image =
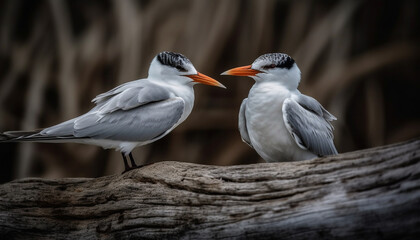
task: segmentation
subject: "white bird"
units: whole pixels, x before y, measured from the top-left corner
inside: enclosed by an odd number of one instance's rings
[[[105,93],[98,95],[92,101],[97,105],[85,114],[54,126],[39,130],[29,131],[11,131],[0,134],[0,142],[18,142],[22,141],[37,142],[52,142],[57,143],[70,142],[97,145],[106,149],[113,148],[121,152],[124,159],[125,171],[137,167],[131,153],[134,148],[159,140],[170,132],[187,118],[192,110],[194,102],[194,94],[193,85],[200,83],[225,88],[221,83],[207,76],[197,72],[190,60],[181,54],[170,52],[161,52],[152,60],[147,78],[125,83]],[[130,157],[132,168],[128,165],[126,156]]]
[[[221,74],[225,75],[248,76],[254,79],[256,83],[252,87],[247,98],[243,100],[239,113],[239,130],[243,141],[256,150],[261,157],[268,162],[291,161],[310,159],[320,156],[333,155],[338,154],[333,142],[333,128],[330,122],[337,119],[326,110],[314,98],[301,94],[297,88],[301,79],[301,73],[295,61],[288,54],[276,53],[270,53],[258,57],[251,65],[235,68]]]

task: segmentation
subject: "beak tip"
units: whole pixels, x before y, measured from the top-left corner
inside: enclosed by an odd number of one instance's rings
[[[220,74],[221,75],[231,75],[229,73],[229,69],[228,71],[226,71]]]
[[[188,77],[192,79],[194,81],[192,82],[200,83],[204,84],[218,87],[226,89],[226,87],[222,84],[216,80],[212,78],[198,72],[194,75],[185,75]]]
[[[224,87],[224,85],[220,83],[219,87],[225,89],[227,89],[225,85]]]

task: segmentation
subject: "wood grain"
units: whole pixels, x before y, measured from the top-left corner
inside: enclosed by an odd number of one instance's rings
[[[420,232],[420,139],[402,143],[306,161],[281,163],[268,163],[223,167],[177,162],[162,162],[131,171],[122,175],[115,175],[92,179],[80,178],[51,180],[35,178],[23,179],[0,185],[0,239],[155,239],[161,238],[180,239],[319,239],[343,238],[348,239],[414,239]]]

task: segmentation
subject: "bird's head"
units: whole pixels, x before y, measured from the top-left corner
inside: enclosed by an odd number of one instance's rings
[[[278,82],[290,89],[296,89],[298,86],[301,78],[301,74],[300,70],[295,62],[293,58],[292,58],[286,54],[280,53],[269,53],[260,56],[250,65],[234,68],[224,72],[222,75],[247,76],[252,78],[258,82]]]
[[[172,52],[161,52],[154,58],[150,66],[149,71],[149,77],[158,80],[169,82],[176,84],[193,85],[198,83],[225,88],[226,87],[214,79],[203,74],[198,72],[188,58],[181,54]]]

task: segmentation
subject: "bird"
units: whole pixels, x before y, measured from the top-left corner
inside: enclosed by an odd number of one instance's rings
[[[239,112],[238,127],[242,140],[255,150],[266,162],[280,162],[304,160],[330,155],[338,154],[333,141],[333,127],[331,122],[337,118],[330,113],[315,99],[300,92],[298,88],[301,78],[301,73],[294,59],[285,53],[267,53],[259,57],[250,65],[234,68],[224,72],[220,75],[247,76],[255,80],[255,83],[250,90],[247,98],[242,101]]]
[[[9,131],[0,134],[0,142],[38,142],[61,143],[69,142],[96,145],[107,149],[112,148],[121,152],[124,163],[125,172],[138,167],[131,153],[134,148],[154,142],[165,136],[186,119],[192,111],[194,102],[194,91],[193,86],[199,83],[223,88],[227,88],[216,80],[197,71],[189,59],[182,54],[166,51],[158,54],[154,57],[150,65],[147,78],[128,82],[114,88],[107,92],[98,95],[91,101],[96,105],[85,114],[53,126],[42,129],[29,131]],[[128,164],[126,157],[130,157],[131,168]]]

